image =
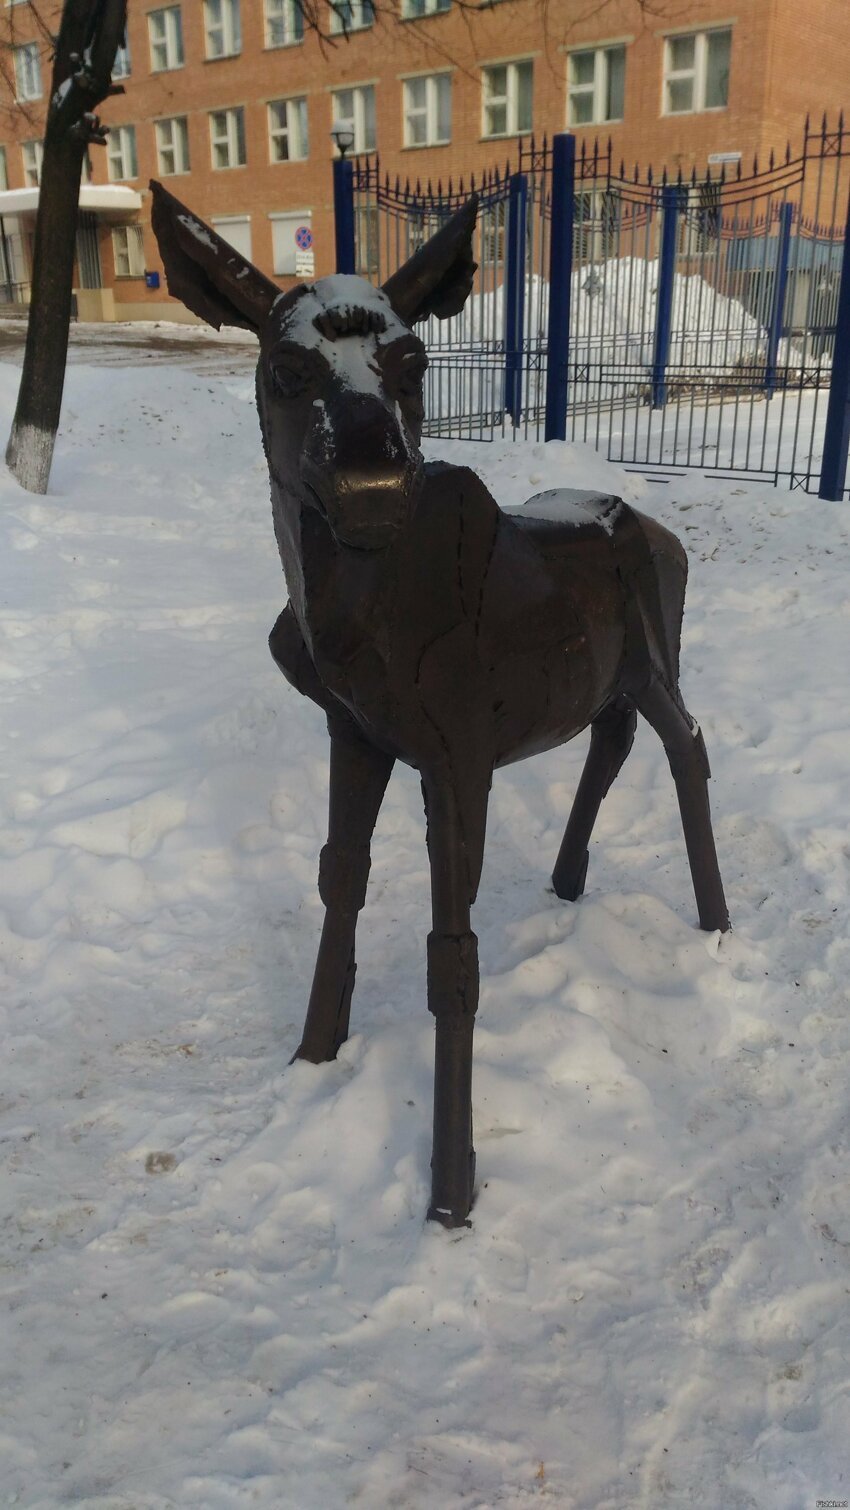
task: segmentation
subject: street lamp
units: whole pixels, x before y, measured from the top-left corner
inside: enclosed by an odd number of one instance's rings
[[[353,127],[346,124],[340,124],[332,128],[330,134],[337,147],[340,156],[343,160],[348,152],[354,147],[355,135]]]

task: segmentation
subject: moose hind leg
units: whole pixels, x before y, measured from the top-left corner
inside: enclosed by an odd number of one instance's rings
[[[356,968],[354,950],[357,917],[364,903],[370,864],[370,842],[381,803],[394,762],[391,757],[369,745],[345,720],[328,718],[331,743],[328,841],[320,854],[319,891],[326,910],[302,1040],[294,1057],[317,1063],[334,1058],[348,1034],[350,1006]]]
[[[729,916],[719,869],[712,826],[707,784],[710,770],[705,744],[699,727],[688,713],[680,699],[656,678],[636,698],[638,709],[659,735],[664,745],[676,788],[701,929],[726,932],[730,928]]]
[[[588,846],[601,803],[626,760],[634,739],[636,720],[635,708],[627,698],[618,696],[607,705],[592,723],[590,746],[552,876],[553,885],[556,895],[565,900],[575,901],[583,893],[588,865]]]

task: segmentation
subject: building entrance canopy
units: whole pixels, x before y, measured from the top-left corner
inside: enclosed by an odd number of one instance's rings
[[[126,185],[105,185],[83,184],[80,189],[79,204],[80,210],[95,213],[104,220],[114,219],[123,223],[129,213],[139,211],[142,206],[142,194]],[[0,216],[13,216],[37,211],[40,190],[35,187],[22,188],[0,191]]]

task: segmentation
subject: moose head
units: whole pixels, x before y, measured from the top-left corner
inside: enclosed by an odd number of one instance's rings
[[[386,548],[403,527],[421,481],[422,390],[428,355],[411,327],[431,315],[445,319],[459,312],[469,295],[476,266],[471,253],[478,197],[471,198],[380,289],[353,275],[335,275],[282,291],[159,184],[153,182],[153,226],[161,250],[170,292],[216,329],[228,324],[255,331],[261,343],[257,374],[257,403],[276,504],[287,500],[320,511],[339,545],[362,549]]]

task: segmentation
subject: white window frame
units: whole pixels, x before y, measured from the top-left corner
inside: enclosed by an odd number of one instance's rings
[[[303,13],[296,0],[263,0],[265,48],[276,48],[297,45],[304,41],[304,22]]]
[[[448,144],[451,140],[451,118],[452,110],[451,87],[451,72],[444,70],[432,74],[412,76],[402,79],[403,140],[405,148],[416,148]],[[439,99],[440,84],[441,80],[447,80],[449,88],[449,130],[446,136],[439,136],[439,120],[440,116]],[[413,140],[410,125],[413,116],[425,118],[425,138],[421,141]],[[425,83],[426,98],[424,106],[413,106],[410,101],[413,86]]]
[[[622,51],[624,59],[624,96],[625,92],[625,65],[627,48],[625,42],[612,42],[589,47],[582,46],[570,49],[567,55],[567,121],[569,126],[579,129],[588,126],[618,122],[624,120],[624,114],[609,116],[605,114],[605,103],[608,90],[608,74],[610,67],[610,54]],[[570,76],[575,57],[592,53],[594,60],[594,76],[592,81],[586,84],[573,83]],[[588,121],[579,121],[574,118],[573,107],[574,96],[592,96],[592,112]],[[624,98],[623,113],[626,108]]]
[[[212,60],[239,55],[242,50],[240,0],[204,0],[205,55],[208,60]]]
[[[526,134],[532,129],[533,119],[533,59],[519,58],[482,66],[482,139],[496,139]],[[531,69],[532,92],[532,117],[528,125],[519,126],[518,122],[519,106],[519,69],[525,67]],[[488,107],[501,104],[504,100],[506,107],[506,131],[494,132],[488,130]],[[490,87],[491,74],[498,68],[507,69],[506,94],[495,96]]]
[[[156,73],[174,70],[184,65],[184,54],[181,7],[178,5],[159,8],[148,13],[148,31],[151,73]],[[164,61],[157,61],[155,49],[161,49]],[[161,26],[161,35],[154,36],[155,28]]]
[[[244,107],[237,106],[209,112],[211,155],[212,167],[214,171],[223,171],[245,166],[247,159],[247,150],[245,138],[245,116]],[[227,146],[228,162],[216,162],[216,147]],[[216,118],[224,118],[225,123],[223,133],[216,135]],[[241,133],[243,157],[239,161],[239,119],[241,115],[242,129]]]
[[[268,102],[269,161],[274,164],[305,160],[309,154],[309,129],[307,105],[307,96],[289,96]],[[281,155],[275,155],[275,142],[286,143],[286,152]],[[279,111],[284,116],[283,124],[279,118]]]
[[[379,274],[380,264],[380,213],[377,204],[373,203],[355,207],[356,225],[355,241],[357,260],[355,271],[358,275],[370,277]]]
[[[116,278],[143,278],[145,271],[144,245],[141,225],[115,226],[112,231],[113,261]]]
[[[733,31],[731,26],[725,25],[668,34],[664,39],[664,60],[662,92],[662,115],[667,116],[679,116],[700,113],[714,113],[728,108],[728,95],[726,104],[711,106],[705,104],[708,73],[708,35],[726,33],[730,36],[730,56]],[[694,38],[694,66],[684,69],[674,69],[671,65],[671,43],[688,38]],[[669,103],[669,84],[691,78],[693,82],[690,108],[684,109],[671,109]]]
[[[39,139],[33,139],[22,142],[21,147],[25,187],[40,187],[43,159],[43,141]]]
[[[332,35],[348,35],[356,31],[367,29],[373,25],[375,19],[374,0],[329,0],[330,18],[329,29]]]
[[[125,34],[124,41],[118,46],[111,70],[111,76],[113,80],[125,79],[131,75],[131,57],[128,42]]]
[[[432,15],[447,12],[451,9],[451,0],[402,0],[401,18],[405,20],[422,19]]]
[[[375,147],[376,128],[374,107],[372,113],[372,139],[368,136],[369,124],[366,103],[367,90],[375,101],[375,86],[371,84],[347,84],[332,92],[332,114],[334,127],[349,125],[354,135],[353,152],[357,154],[373,151]],[[352,93],[353,114],[343,115],[338,103],[342,93]]]
[[[251,218],[249,214],[233,214],[229,215],[211,217],[210,222],[212,229],[229,245],[250,261],[252,256],[252,235]],[[232,229],[236,227],[247,228],[247,238],[237,238],[237,243],[231,239]],[[237,245],[239,239],[247,240],[247,245]]]
[[[190,157],[188,127],[188,118],[184,116],[161,118],[154,122],[154,127],[157,152],[158,171],[162,177],[174,176],[190,172]],[[169,154],[173,165],[168,166]]]
[[[138,174],[138,166],[135,127],[130,124],[111,127],[107,140],[107,157],[109,182],[115,182],[136,178]]]
[[[34,41],[13,46],[13,53],[16,87],[16,98],[20,101],[29,101],[41,98],[43,91],[40,56],[38,43]]]

